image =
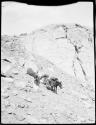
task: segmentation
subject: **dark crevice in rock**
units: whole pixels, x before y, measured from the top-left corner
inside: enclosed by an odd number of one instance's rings
[[[76,58],[81,64],[81,61],[79,57],[76,57]]]
[[[74,45],[75,51],[77,54],[81,52],[80,51],[83,46],[84,45],[82,45],[78,47],[76,46],[78,45]]]
[[[65,37],[60,37],[58,38],[54,38],[57,39],[65,39]]]
[[[8,76],[5,76],[7,75],[1,74],[1,77],[5,77],[4,78]]]
[[[79,63],[81,67],[83,74],[85,78],[86,81],[87,79],[86,72],[84,70],[83,65],[82,67],[81,63]]]
[[[67,27],[63,25],[63,30],[64,30],[66,34],[65,38],[67,39],[68,38],[67,35],[68,28]]]
[[[14,78],[15,77],[11,75],[7,76],[10,78]]]
[[[79,57],[78,58],[78,54],[79,54],[81,49],[83,46],[84,45],[79,46],[75,45],[75,41],[73,44],[69,38],[71,44],[72,44],[75,49],[76,59],[79,63],[82,70],[82,72],[85,78],[85,80],[87,80],[87,76],[85,71],[81,63],[81,61]],[[75,76],[76,76],[76,72],[74,64],[75,64],[74,60],[73,63],[72,68],[73,66]]]
[[[74,60],[73,62],[73,65],[72,65],[75,76],[76,76],[76,72],[74,64]]]
[[[33,102],[26,99],[23,99],[27,102],[31,103]]]
[[[75,24],[76,27],[78,28],[78,27],[82,29],[85,29],[85,31],[89,31],[88,30],[86,27],[82,26],[79,24]]]
[[[79,24],[75,24],[76,27],[85,28]]]
[[[14,114],[11,112],[7,113],[10,114]]]
[[[82,70],[83,75],[84,75],[85,80],[87,80],[87,76],[85,71],[81,63],[81,59],[80,61],[79,57],[75,58],[77,59]],[[75,64],[74,60],[73,63],[72,68],[73,66],[75,76],[76,76],[76,72],[74,64]]]
[[[5,99],[9,98],[9,95],[5,95],[7,96],[4,96],[4,100]]]
[[[83,74],[85,78],[86,81],[87,79],[87,75],[81,63],[81,61],[79,57],[75,58],[77,59],[79,63],[82,70]]]
[[[11,63],[12,62],[7,59],[1,59],[7,62]]]

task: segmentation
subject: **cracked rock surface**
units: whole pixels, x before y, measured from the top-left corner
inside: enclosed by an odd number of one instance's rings
[[[41,29],[39,29],[29,34],[21,36],[2,36],[1,47],[1,122],[4,123],[35,123],[39,124],[44,123],[52,124],[51,123],[57,124],[62,123],[95,123],[95,93],[94,70],[94,48],[93,35],[91,30],[86,28],[86,27],[75,24],[73,25],[53,25],[47,26]],[[31,67],[39,76],[46,74],[50,76],[55,76],[61,81],[63,85],[63,90],[58,87],[57,94],[56,94],[49,90],[47,90],[45,86],[41,82],[39,87],[34,84],[34,78],[26,73],[27,69]]]

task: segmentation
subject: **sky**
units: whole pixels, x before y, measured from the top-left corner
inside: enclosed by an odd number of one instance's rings
[[[1,34],[4,35],[4,34],[9,35],[18,35],[22,33],[30,33],[34,30],[38,28],[52,24],[62,24],[75,23],[90,27],[93,27],[93,3],[91,2],[80,2],[73,4],[61,6],[50,6],[52,7],[44,6],[40,6],[30,5],[12,2],[3,2],[2,5],[2,9],[1,14],[2,12],[1,19]]]

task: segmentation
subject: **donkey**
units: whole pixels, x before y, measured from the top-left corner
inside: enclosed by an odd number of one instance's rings
[[[34,76],[34,83],[39,86],[40,82],[40,78],[37,74],[35,78]]]
[[[49,89],[56,93],[57,95],[57,89],[58,85],[62,90],[62,86],[61,82],[58,81],[58,78],[50,78],[49,81],[46,86],[47,88],[48,89]]]
[[[39,77],[32,69],[33,68],[28,68],[27,70],[27,74],[28,74],[33,77],[34,77],[34,83],[39,86],[40,82],[40,78]]]

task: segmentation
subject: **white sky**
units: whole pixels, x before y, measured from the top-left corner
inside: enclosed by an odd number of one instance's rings
[[[89,2],[82,2],[70,5],[62,6],[49,7],[43,6],[38,6],[32,5],[34,6],[24,4],[14,3],[8,3],[7,1],[6,5],[3,3],[1,4],[5,6],[5,7],[2,7],[2,18],[1,23],[2,29],[1,27],[2,34],[15,35],[15,34],[17,35],[21,33],[27,32],[29,33],[33,31],[34,29],[51,24],[56,24],[60,23],[64,24],[69,23],[75,23],[90,27],[93,27],[93,3]]]

